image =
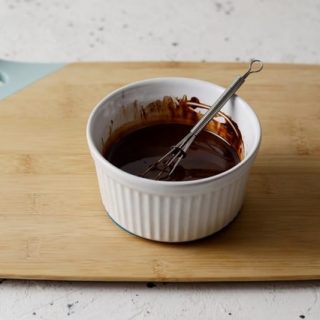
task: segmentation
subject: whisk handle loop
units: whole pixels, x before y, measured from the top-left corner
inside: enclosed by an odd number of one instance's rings
[[[219,112],[228,100],[232,98],[235,93],[242,85],[245,81],[248,76],[252,73],[260,72],[264,66],[260,60],[255,59],[250,62],[249,68],[245,74],[237,77],[234,81],[219,97],[216,101],[198,122],[192,129],[190,132],[194,135],[196,135],[201,132],[204,127],[208,124],[215,114]]]

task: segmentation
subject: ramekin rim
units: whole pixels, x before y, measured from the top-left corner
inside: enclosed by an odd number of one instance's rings
[[[112,91],[100,100],[92,110],[90,113],[87,123],[86,130],[86,134],[88,146],[94,160],[98,160],[101,164],[103,166],[111,170],[121,178],[132,183],[143,183],[146,185],[155,186],[180,187],[194,186],[197,185],[204,184],[219,180],[237,171],[253,158],[258,150],[260,145],[262,136],[261,123],[256,113],[247,102],[237,95],[237,99],[244,103],[251,113],[256,121],[256,124],[258,133],[254,142],[254,144],[249,154],[235,166],[219,174],[205,178],[195,180],[181,181],[159,181],[137,176],[124,171],[114,165],[104,158],[95,145],[92,139],[91,132],[94,118],[97,112],[104,104],[106,100],[124,90],[132,87],[146,83],[164,81],[189,81],[202,83],[213,86],[220,90],[224,90],[225,88],[209,81],[185,77],[157,77],[153,78],[150,78],[129,83],[117,89]]]

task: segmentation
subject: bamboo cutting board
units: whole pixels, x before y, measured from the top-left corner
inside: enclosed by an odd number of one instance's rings
[[[86,144],[85,127],[89,113],[95,104],[109,92],[132,81],[161,76],[182,76],[203,79],[225,86],[246,68],[245,64],[207,63],[88,63],[68,65],[10,97],[0,102],[0,278],[126,281],[210,281],[320,279],[320,106],[320,66],[268,64],[262,73],[250,78],[238,93],[253,106],[261,120],[263,131],[263,142],[249,180],[244,207],[236,220],[221,232],[203,240],[185,244],[162,244],[138,238],[121,230],[111,222],[101,205],[93,163]]]

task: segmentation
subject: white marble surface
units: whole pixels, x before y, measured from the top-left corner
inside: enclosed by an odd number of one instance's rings
[[[160,0],[156,1],[142,0],[80,0],[76,1],[60,0],[0,0],[0,56],[10,59],[33,61],[114,60],[205,60],[224,61],[247,60],[252,57],[258,57],[264,61],[320,63],[320,2],[316,0],[293,1],[287,0],[242,0],[215,1],[205,0],[198,1],[186,0]]]
[[[273,283],[239,283],[227,284],[223,283],[203,284],[159,284],[149,289],[145,283],[65,283],[26,281],[4,281],[0,287],[0,320],[75,319],[110,319],[119,320],[144,319],[148,320],[167,319],[191,320],[202,319],[248,320],[293,319],[319,320],[320,311],[319,287],[316,283],[308,282],[286,283],[279,284]]]
[[[251,56],[271,62],[320,63],[320,2],[316,0],[294,1],[259,0],[200,1],[188,0],[162,0],[158,1],[138,0],[78,0],[0,0],[0,58],[16,60],[49,62],[58,61],[109,60],[168,60],[247,61]],[[154,287],[145,283],[83,283],[20,281],[5,280],[0,285],[0,320],[31,319],[231,319],[305,319],[320,320],[320,282],[258,283],[158,284]]]

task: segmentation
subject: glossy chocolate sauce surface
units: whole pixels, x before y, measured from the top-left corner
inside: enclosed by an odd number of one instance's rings
[[[201,118],[209,107],[201,103],[198,98],[192,97],[189,101],[186,96],[175,98],[166,96],[161,99],[153,101],[145,105],[141,105],[136,101],[119,109],[120,118],[123,116],[122,125],[117,125],[112,119],[107,130],[107,138],[103,139],[102,152],[103,156],[110,162],[121,169],[129,173],[151,179],[155,179],[157,175],[155,171],[148,175],[144,175],[147,168],[169,151],[172,146],[179,142]],[[171,176],[164,176],[160,180],[175,181],[187,181],[210,177],[225,171],[236,165],[244,157],[244,148],[241,133],[236,123],[228,116],[220,111],[208,124],[195,140],[184,158]],[[131,111],[131,121],[127,120]]]
[[[116,141],[105,150],[104,155],[107,160],[119,168],[127,172],[138,176],[142,176],[146,169],[163,155],[169,151],[171,146],[175,144],[191,130],[192,126],[186,124],[169,123],[165,124],[157,124],[144,127],[133,130]],[[184,181],[200,179],[216,175],[231,168],[240,162],[237,152],[225,141],[218,136],[207,131],[202,131],[197,137],[189,149],[185,158],[181,161],[179,165],[170,177],[167,177],[161,180],[176,181]],[[146,176],[151,179],[156,176],[155,174]]]

